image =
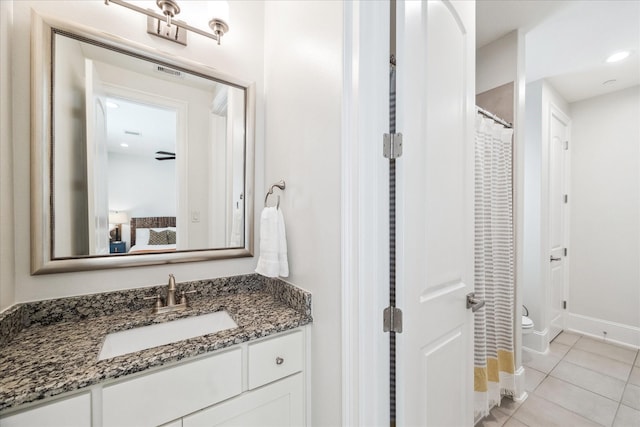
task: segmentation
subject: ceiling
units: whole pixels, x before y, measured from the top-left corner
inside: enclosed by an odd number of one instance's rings
[[[544,78],[570,103],[640,84],[640,0],[537,0],[478,0],[476,4],[477,20],[477,30],[476,37],[477,47],[481,47],[516,29],[520,29],[525,33],[526,79],[529,82]],[[627,60],[608,65],[605,61],[610,54],[625,49],[631,50],[632,54]],[[602,83],[610,80],[616,81],[606,86]]]
[[[107,143],[109,152],[148,157],[150,159],[155,158],[155,151],[162,151],[175,152],[176,126],[177,119],[176,112],[155,106],[147,105],[124,99],[111,97],[106,100],[116,105],[116,109],[112,107],[107,108]],[[127,147],[120,146],[125,143]]]

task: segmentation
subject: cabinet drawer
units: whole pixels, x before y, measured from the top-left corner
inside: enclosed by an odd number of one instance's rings
[[[104,387],[103,392],[103,427],[146,426],[156,426],[178,418],[184,415],[240,394],[242,390],[242,360],[241,349],[237,349],[187,363]]]
[[[268,383],[292,374],[301,371],[303,366],[303,349],[304,343],[302,330],[276,338],[270,339],[249,345],[248,350],[248,379],[249,389],[253,389]]]

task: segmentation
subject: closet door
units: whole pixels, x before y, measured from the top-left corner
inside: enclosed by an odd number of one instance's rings
[[[397,131],[403,133],[403,154],[398,163],[398,305],[404,312],[404,331],[397,335],[397,392],[398,426],[473,426],[472,394],[473,390],[472,355],[473,323],[472,312],[466,306],[467,293],[473,292],[473,138],[475,19],[474,1],[398,1],[397,26]]]

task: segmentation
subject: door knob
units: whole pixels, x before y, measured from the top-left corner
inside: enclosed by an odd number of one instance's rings
[[[485,300],[482,300],[475,298],[475,293],[470,293],[466,295],[466,307],[467,309],[471,308],[473,313],[474,312],[475,312],[481,308],[485,305]]]
[[[552,262],[557,261],[561,261],[562,258],[560,257],[556,257],[550,256],[550,261]]]

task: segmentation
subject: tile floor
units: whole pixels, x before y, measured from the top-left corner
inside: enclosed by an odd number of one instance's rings
[[[479,422],[476,427],[541,427],[560,426],[564,427],[587,426],[640,427],[640,356],[638,351],[612,345],[599,340],[563,331],[551,344],[549,352],[544,355],[523,350],[523,364],[526,370],[526,387],[529,397],[521,404],[507,398],[503,399],[501,406],[493,409],[490,415]]]

